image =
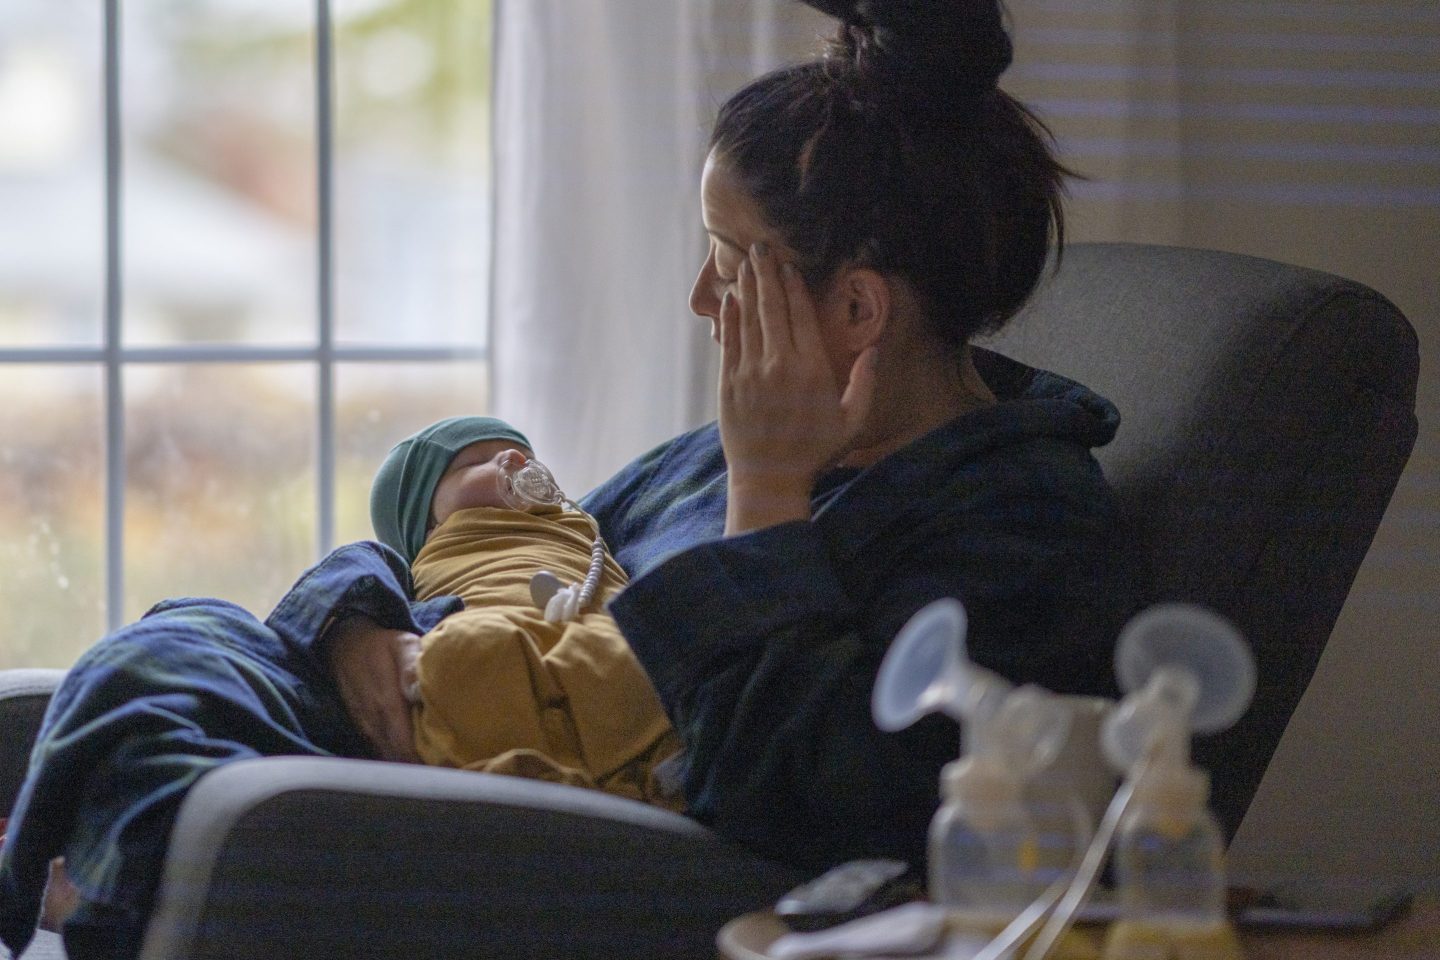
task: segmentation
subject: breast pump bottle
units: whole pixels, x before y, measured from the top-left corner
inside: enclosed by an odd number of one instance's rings
[[[1246,710],[1255,689],[1255,668],[1247,647],[1230,623],[1203,608],[1171,603],[1150,608],[1131,621],[1119,637],[1116,654],[1117,674],[1126,696],[1102,727],[1102,745],[1108,760],[1134,781],[1134,797],[1119,825],[1114,854],[1121,918],[1109,928],[1104,960],[1239,960],[1240,951],[1225,911],[1224,834],[1208,808],[1209,777],[1190,763],[1190,732],[1213,732],[1227,728]]]
[[[920,610],[897,635],[880,668],[872,699],[874,721],[882,730],[901,730],[926,714],[940,710],[962,724],[962,757],[944,767],[941,780],[941,805],[933,819],[928,838],[930,899],[950,910],[952,928],[993,935],[1011,921],[1043,891],[1047,879],[1040,867],[1039,836],[1024,802],[1025,780],[1053,760],[1068,735],[1069,715],[1055,696],[1034,685],[1013,689],[1007,681],[967,660],[964,647],[967,615],[958,600],[941,599]]]
[[[1035,687],[1009,691],[997,683],[997,693],[988,699],[1001,701],[994,708],[982,701],[964,728],[965,744],[962,757],[942,769],[940,806],[929,829],[929,892],[933,901],[956,909],[978,926],[1000,929],[1035,899],[1046,888],[1046,876],[1042,869],[1042,841],[1037,824],[1024,803],[1025,776],[1031,763],[1020,745],[1002,743],[1007,730],[1029,722],[1026,712],[1046,710],[1045,695]]]

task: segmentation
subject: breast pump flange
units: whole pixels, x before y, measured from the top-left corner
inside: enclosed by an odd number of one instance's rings
[[[1244,713],[1253,697],[1256,680],[1255,662],[1239,631],[1220,615],[1194,604],[1169,603],[1153,606],[1133,618],[1120,633],[1115,653],[1117,678],[1125,696],[1102,724],[1102,749],[1110,764],[1126,775],[1094,844],[1114,842],[1119,918],[1107,930],[1103,960],[1137,960],[1142,957],[1180,955],[1205,960],[1239,960],[1240,948],[1227,915],[1223,833],[1208,806],[1209,776],[1189,762],[1192,733],[1212,733],[1228,728]],[[1041,957],[1054,927],[1066,922],[1086,892],[1071,892],[1033,944],[1027,959]]]
[[[1253,658],[1239,631],[1223,617],[1200,605],[1166,602],[1149,607],[1128,621],[1117,641],[1115,657],[1116,677],[1125,696],[1102,724],[1102,747],[1108,761],[1122,774],[1131,774],[1144,759],[1188,763],[1190,735],[1213,733],[1229,728],[1248,708],[1256,688],[1256,670]]]
[[[941,712],[962,724],[964,755],[1001,753],[1018,766],[1017,772],[1026,775],[1053,762],[1070,730],[1068,716],[1048,692],[1031,684],[1017,689],[997,674],[970,661],[964,645],[968,622],[964,606],[957,600],[942,597],[923,608],[911,618],[896,637],[881,664],[872,695],[872,715],[879,729],[892,732],[906,728],[927,714]]]
[[[1071,882],[1047,918],[1043,908],[1032,912],[1004,932],[1014,944],[1042,923],[1023,960],[1043,960],[1087,900],[1113,840],[1121,851],[1131,840],[1152,865],[1157,862],[1155,845],[1132,829],[1154,821],[1157,804],[1163,825],[1159,847],[1187,824],[1165,811],[1172,804],[1201,825],[1207,849],[1181,870],[1193,890],[1197,875],[1208,874],[1210,924],[1190,924],[1185,955],[1212,960],[1239,960],[1238,944],[1224,914],[1223,842],[1207,806],[1208,778],[1188,763],[1191,733],[1212,733],[1229,728],[1244,712],[1253,697],[1256,680],[1255,662],[1239,631],[1219,614],[1192,603],[1161,603],[1148,608],[1127,622],[1117,641],[1115,659],[1117,678],[1125,697],[1101,721],[1101,749],[1110,765],[1126,778],[1113,797]],[[1149,929],[1138,945],[1127,938],[1138,929],[1133,919],[1135,877],[1127,877],[1123,861],[1118,871],[1122,919],[1109,927],[1103,960],[1126,960],[1149,951],[1170,949]],[[992,947],[1005,947],[1003,934]],[[976,960],[991,960],[991,950]]]
[[[931,712],[941,712],[962,724],[962,755],[942,771],[942,803],[932,822],[930,834],[930,895],[938,903],[987,924],[1023,907],[1036,895],[1031,883],[1039,844],[1022,796],[1027,779],[1054,761],[1069,734],[1069,713],[1054,695],[1033,685],[1016,688],[1000,676],[969,661],[965,648],[967,617],[960,601],[943,597],[917,612],[899,632],[882,662],[872,694],[872,716],[881,730],[899,731]]]

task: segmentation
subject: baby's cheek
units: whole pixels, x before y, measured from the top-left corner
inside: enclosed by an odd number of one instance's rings
[[[505,507],[500,495],[498,484],[498,474],[494,471],[479,471],[467,480],[462,496],[462,507]]]

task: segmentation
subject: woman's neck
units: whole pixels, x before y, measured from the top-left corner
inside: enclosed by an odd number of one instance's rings
[[[882,360],[869,425],[859,444],[840,460],[839,465],[862,468],[873,464],[924,435],[966,413],[994,405],[997,399],[974,366],[972,352],[967,344],[957,359],[953,353],[933,354],[918,362],[912,356],[904,363],[887,367]]]

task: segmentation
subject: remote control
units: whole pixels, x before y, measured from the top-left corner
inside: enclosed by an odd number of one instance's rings
[[[775,913],[791,930],[808,931],[823,929],[878,912],[919,897],[922,893],[921,886],[905,862],[891,859],[871,859],[846,862],[788,892],[775,905]]]

